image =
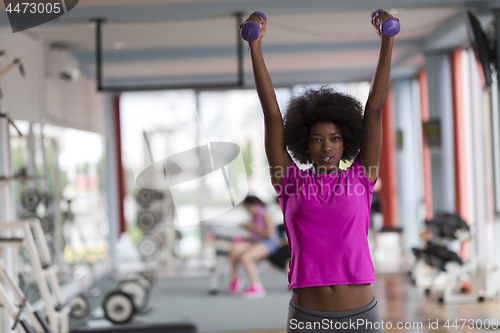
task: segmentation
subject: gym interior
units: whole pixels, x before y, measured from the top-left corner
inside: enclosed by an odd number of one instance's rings
[[[386,332],[479,332],[500,327],[500,116],[498,75],[500,67],[500,1],[404,0],[299,1],[183,0],[67,0],[35,2],[47,12],[59,6],[62,13],[35,22],[14,17],[16,1],[4,1],[0,18],[0,332],[285,332],[290,294],[287,277],[288,247],[281,209],[271,182],[264,144],[264,118],[255,87],[248,44],[241,36],[240,24],[255,10],[266,14],[266,33],[261,46],[283,116],[291,97],[307,88],[328,85],[366,104],[381,42],[369,22],[370,14],[380,7],[399,19],[400,31],[394,42],[390,83],[383,108],[383,139],[379,177],[372,205],[368,241],[377,281],[372,285]],[[229,247],[249,234],[239,225],[252,219],[242,202],[249,193],[264,201],[280,238],[280,252],[255,263],[267,295],[253,300],[230,293]],[[246,284],[244,267],[237,267]],[[296,164],[304,170],[312,165]]]

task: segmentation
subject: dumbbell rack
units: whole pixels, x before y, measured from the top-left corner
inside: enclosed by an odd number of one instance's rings
[[[166,274],[175,274],[176,258],[173,254],[175,252],[176,232],[173,224],[174,216],[168,212],[174,210],[169,192],[167,191],[160,195],[158,190],[142,188],[138,193],[136,197],[138,203],[141,207],[137,217],[137,224],[144,234],[144,235],[137,245],[141,258],[146,262],[148,262],[150,267],[156,267],[156,269],[165,269]]]
[[[9,230],[21,230],[23,238],[17,238],[11,239],[11,243],[15,242],[20,243],[27,248],[30,260],[33,267],[33,270],[41,296],[45,305],[45,312],[49,320],[51,330],[55,333],[67,333],[69,330],[68,316],[71,309],[68,303],[65,304],[56,274],[58,269],[57,265],[51,263],[50,254],[39,220],[34,218],[24,221],[18,221],[11,223],[0,223],[0,231]],[[54,306],[54,297],[56,302]]]

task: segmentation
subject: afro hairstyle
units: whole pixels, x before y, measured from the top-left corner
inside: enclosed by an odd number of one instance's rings
[[[286,113],[284,117],[284,142],[286,146],[296,160],[303,164],[311,164],[310,156],[306,151],[308,150],[309,130],[311,125],[320,122],[332,122],[339,128],[342,134],[345,148],[341,160],[345,162],[353,160],[356,156],[366,135],[366,131],[363,121],[363,108],[359,101],[349,95],[338,92],[328,86],[324,86],[318,89],[307,88],[302,94],[295,96],[291,99]]]

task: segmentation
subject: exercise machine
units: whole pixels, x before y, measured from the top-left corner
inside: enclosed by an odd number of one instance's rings
[[[416,285],[426,285],[422,281],[426,279],[424,272],[426,266],[431,268],[430,283],[426,286],[425,293],[429,295],[433,293],[438,289],[437,280],[444,275],[444,286],[443,295],[438,298],[439,302],[447,304],[462,303],[468,303],[483,301],[486,297],[499,299],[500,293],[500,286],[498,282],[492,285],[491,277],[495,274],[499,280],[498,267],[491,267],[478,259],[475,250],[475,244],[474,227],[470,226],[458,215],[445,213],[437,213],[433,220],[425,221],[425,232],[429,238],[424,249],[412,248],[413,253],[417,259],[412,270],[412,279]],[[465,263],[456,253],[466,242],[470,243],[470,256]]]
[[[36,218],[32,218],[26,221],[18,221],[10,223],[0,223],[0,231],[8,230],[21,232],[22,238],[17,238],[16,240],[26,246],[35,277],[40,293],[45,305],[45,312],[48,318],[50,327],[53,333],[65,333],[69,331],[68,319],[68,315],[71,310],[69,304],[64,301],[58,280],[56,275],[58,267],[51,261],[50,252],[46,242],[40,222]]]

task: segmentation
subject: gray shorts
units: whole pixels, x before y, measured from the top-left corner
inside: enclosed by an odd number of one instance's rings
[[[324,333],[328,332],[343,333],[351,332],[364,333],[382,333],[382,325],[375,295],[373,300],[367,305],[360,308],[346,311],[334,312],[327,312],[308,309],[300,306],[290,300],[287,322],[287,333]]]

